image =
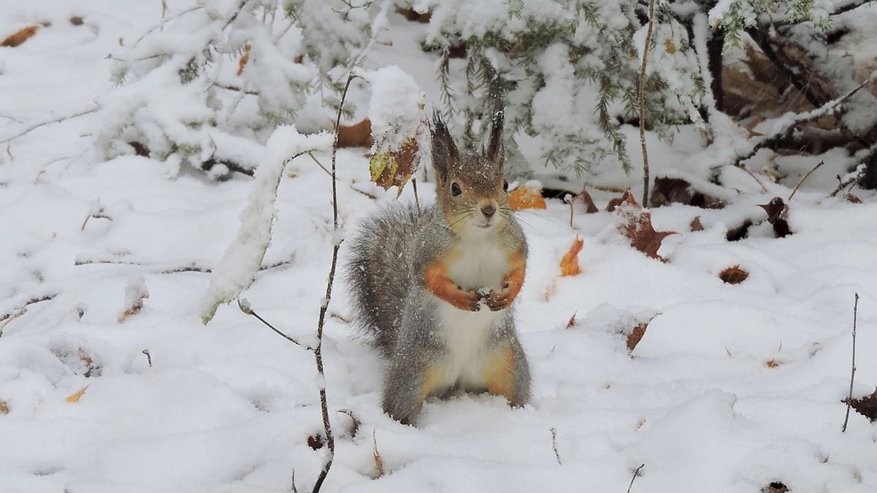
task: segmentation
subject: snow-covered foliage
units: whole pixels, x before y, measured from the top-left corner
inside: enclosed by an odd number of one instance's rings
[[[520,130],[537,139],[539,160],[565,170],[598,171],[593,167],[616,158],[626,170],[630,166],[619,124],[636,117],[638,105],[636,86],[644,35],[644,31],[629,2],[560,0],[518,1],[485,0],[465,1],[424,0],[413,5],[420,12],[432,12],[425,40],[425,47],[440,53],[439,72],[445,95],[445,110],[460,120],[470,141],[479,139],[485,126],[480,123],[489,112],[491,103],[487,95],[491,87],[499,86],[507,93],[507,120],[511,130]],[[650,64],[647,81],[647,120],[651,127],[664,130],[668,125],[696,120],[702,91],[698,66],[691,53],[684,26],[662,14],[652,50],[660,53],[655,63]],[[460,64],[451,59],[452,52],[465,50],[465,62]],[[508,132],[511,145],[513,132]]]
[[[299,134],[293,126],[281,126],[274,131],[268,141],[262,164],[257,168],[247,207],[240,213],[240,226],[236,237],[222,258],[214,268],[210,280],[210,285],[201,301],[201,317],[205,324],[212,319],[219,305],[231,301],[252,283],[270,243],[277,191],[286,163],[291,159],[305,153],[330,149],[334,139],[333,135],[328,133],[306,136]]]
[[[102,124],[95,138],[104,158],[133,153],[150,156],[167,163],[171,174],[176,174],[181,163],[208,170],[213,177],[223,177],[231,169],[251,173],[262,145],[275,124],[291,121],[306,102],[320,66],[307,62],[304,31],[319,30],[324,24],[308,17],[308,29],[303,30],[296,12],[303,10],[311,15],[330,10],[329,5],[305,9],[297,2],[284,2],[280,0],[234,1],[205,0],[167,12],[161,21],[144,32],[125,40],[122,48],[112,55],[116,65],[112,74],[120,86],[100,99]],[[331,65],[340,57],[349,56],[348,45],[326,44],[333,47]]]
[[[740,42],[741,31],[756,24],[759,15],[765,15],[775,22],[788,22],[792,23],[807,20],[811,21],[817,26],[824,29],[830,25],[829,14],[833,11],[834,7],[832,0],[719,0],[709,11],[710,24],[715,27],[721,27],[727,39],[735,44]]]

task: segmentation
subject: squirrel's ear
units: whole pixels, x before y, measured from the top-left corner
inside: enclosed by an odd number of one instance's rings
[[[504,128],[504,109],[501,107],[494,111],[491,121],[492,123],[488,147],[485,153],[486,158],[500,165],[504,164],[503,126]]]
[[[434,112],[431,133],[432,157],[433,165],[442,181],[444,181],[447,177],[449,165],[457,162],[459,157],[457,148],[445,124],[442,120],[438,112]]]

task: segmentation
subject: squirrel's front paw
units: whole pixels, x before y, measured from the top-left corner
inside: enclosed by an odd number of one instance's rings
[[[455,296],[453,300],[452,305],[461,310],[470,311],[480,311],[480,301],[482,300],[482,296],[475,290],[466,290],[459,288],[459,292],[458,296]]]
[[[488,295],[482,298],[485,303],[491,311],[497,311],[505,309],[509,307],[514,299],[506,288],[502,290],[491,290]]]

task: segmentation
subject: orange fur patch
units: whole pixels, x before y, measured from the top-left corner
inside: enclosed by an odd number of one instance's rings
[[[442,261],[436,262],[430,265],[426,270],[424,276],[424,286],[437,297],[459,309],[464,310],[469,310],[470,302],[470,294],[465,291],[460,289],[455,283],[446,276],[447,265],[454,255],[449,255]]]
[[[512,395],[512,391],[514,384],[513,374],[514,362],[514,353],[511,347],[506,346],[491,357],[484,369],[484,377],[488,391],[492,394],[506,397],[510,405],[519,405],[515,401]]]
[[[429,366],[424,374],[423,381],[421,385],[421,392],[420,397],[422,401],[430,395],[437,390],[443,379],[444,368],[439,366]]]
[[[523,254],[516,252],[509,255],[508,260],[511,269],[509,273],[504,277],[503,281],[508,284],[507,293],[508,291],[509,305],[513,301],[520,291],[524,280],[526,263]]]

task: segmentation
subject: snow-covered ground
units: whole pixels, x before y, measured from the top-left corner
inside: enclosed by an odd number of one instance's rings
[[[877,426],[855,412],[841,434],[849,382],[853,295],[859,292],[856,397],[872,392],[877,381],[877,204],[874,193],[861,192],[862,205],[826,198],[840,159],[817,171],[790,202],[791,236],[776,240],[767,224],[754,226],[747,239],[728,243],[724,233],[748,217],[760,220],[766,215],[757,205],[790,193],[789,187],[768,184],[768,195],[746,174],[726,178],[742,192],[725,210],[706,210],[677,205],[652,210],[655,229],[679,232],[663,241],[664,264],[633,249],[617,232],[614,214],[577,211],[570,229],[567,205],[553,199],[547,210],[519,212],[531,249],[526,281],[518,303],[518,324],[533,373],[533,400],[523,409],[509,409],[501,398],[468,395],[427,403],[416,427],[401,425],[380,412],[381,361],[351,328],[347,287],[339,277],[329,309],[324,346],[328,400],[337,435],[335,463],[323,491],[503,491],[624,492],[638,466],[645,464],[631,492],[756,492],[776,481],[796,492],[877,492]],[[241,175],[220,184],[189,170],[170,180],[163,164],[140,156],[102,162],[94,158],[93,137],[100,113],[43,126],[8,143],[3,141],[31,124],[93,108],[93,100],[113,88],[106,54],[161,18],[161,2],[31,2],[5,6],[0,14],[0,37],[38,21],[52,22],[24,45],[0,51],[0,492],[289,492],[293,470],[299,491],[308,491],[318,473],[325,450],[311,447],[322,427],[313,355],[277,336],[233,305],[222,305],[210,325],[202,326],[199,310],[213,268],[232,242],[253,181]],[[299,340],[312,340],[329,267],[333,237],[329,177],[309,158],[299,158],[288,167],[279,187],[273,240],[254,284],[244,293],[253,309]],[[340,218],[345,235],[352,234],[358,221],[396,196],[371,185],[362,148],[338,152]],[[654,143],[654,167],[679,163],[699,152],[693,132],[670,145]],[[558,262],[577,234],[584,239],[581,276],[560,278]],[[736,264],[750,274],[740,285],[724,284],[716,274]],[[650,319],[647,331],[632,353],[626,349],[626,332]],[[421,81],[430,77],[431,63],[399,63]],[[374,57],[393,64],[393,54],[382,44]],[[431,201],[431,184],[419,183],[421,201]],[[377,479],[375,442],[387,474]],[[147,293],[139,312],[125,315],[126,308]],[[690,233],[689,223],[699,215],[705,230]],[[73,14],[84,18],[81,27],[68,22]],[[595,193],[599,206],[611,195]],[[399,200],[413,199],[408,186]]]

